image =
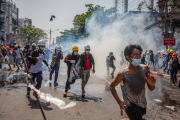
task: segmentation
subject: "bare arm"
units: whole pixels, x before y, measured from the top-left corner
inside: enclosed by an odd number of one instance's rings
[[[110,85],[110,89],[113,96],[116,100],[119,105],[122,103],[122,102],[117,94],[115,87],[119,84],[124,77],[123,76],[122,72],[119,72],[115,78]]]

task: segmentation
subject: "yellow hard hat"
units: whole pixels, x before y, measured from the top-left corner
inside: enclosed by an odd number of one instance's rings
[[[14,45],[14,48],[18,48],[18,45]]]
[[[3,49],[6,47],[2,46]]]
[[[170,52],[170,49],[167,49],[167,52]]]
[[[170,50],[170,53],[174,53],[174,50]]]
[[[78,46],[74,45],[72,48],[73,51],[78,51],[79,50]]]

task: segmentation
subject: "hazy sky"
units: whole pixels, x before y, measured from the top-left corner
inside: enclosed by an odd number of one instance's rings
[[[58,30],[63,31],[65,29],[69,29],[73,27],[72,20],[74,19],[75,15],[83,13],[87,10],[85,6],[85,4],[91,4],[103,6],[107,8],[113,7],[114,3],[114,0],[13,0],[13,2],[15,2],[17,7],[19,8],[19,18],[23,18],[26,17],[33,20],[32,21],[33,25],[42,29],[45,30],[49,31],[51,29],[52,31],[55,30],[60,29]],[[138,3],[142,1],[143,0],[129,0],[129,10],[137,10]],[[54,31],[56,32],[52,32],[52,39],[53,38],[60,35],[59,31]],[[55,15],[57,17],[52,21],[50,23],[50,17],[51,15]]]

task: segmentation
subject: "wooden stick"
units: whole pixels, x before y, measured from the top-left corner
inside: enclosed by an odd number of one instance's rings
[[[39,100],[38,95],[36,91],[34,91],[36,96],[36,98],[40,107],[44,120],[47,120],[45,115],[41,104]],[[29,71],[25,61],[24,58],[23,54],[21,52],[21,56],[26,70],[29,75]],[[33,86],[33,82],[31,78],[30,81]]]

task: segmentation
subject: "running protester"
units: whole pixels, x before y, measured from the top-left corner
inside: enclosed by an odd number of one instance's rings
[[[146,64],[146,59],[145,61],[146,56],[145,52],[142,56],[141,60],[141,64],[145,64],[144,65]]]
[[[33,52],[35,49],[36,51],[36,45],[37,44],[33,43],[31,49],[29,49],[29,53]],[[30,55],[31,54],[29,54],[29,55]]]
[[[69,82],[70,77],[70,73],[72,64],[76,64],[78,61],[80,57],[80,55],[78,53],[79,49],[78,46],[74,45],[72,48],[73,53],[72,51],[72,53],[67,55],[64,60],[64,61],[67,65],[68,68],[67,73],[67,79],[65,89],[65,93],[63,94],[65,98],[67,96],[67,92],[69,88],[70,90],[70,84],[72,84],[76,81],[74,80],[71,81],[73,82]]]
[[[159,50],[157,54],[155,54],[155,59],[154,57],[155,61],[154,60],[155,64],[155,68],[157,64],[159,69],[160,68],[159,65],[159,58],[161,55]]]
[[[41,88],[42,80],[43,79],[42,76],[42,72],[43,66],[42,62],[44,62],[47,66],[49,69],[50,72],[51,70],[51,69],[47,62],[46,63],[45,57],[46,59],[46,54],[43,52],[45,48],[46,43],[45,42],[44,40],[39,40],[38,43],[39,49],[33,51],[28,58],[31,61],[27,64],[31,64],[28,66],[30,66],[30,70],[29,71],[32,75],[33,76],[32,79],[34,83],[36,77],[37,79],[36,78],[37,82],[37,83],[35,87],[36,89],[40,89]],[[30,90],[31,90],[28,86],[27,91],[26,97],[28,97],[29,99],[30,95]],[[34,97],[35,96],[35,92],[33,92]]]
[[[9,67],[8,71],[12,70],[11,69],[11,65],[12,63],[15,67],[13,55],[13,51],[11,50],[9,46],[6,46],[7,53],[8,59],[8,63]]]
[[[176,76],[178,71],[179,63],[177,56],[177,54],[175,53],[173,53],[172,58],[170,60],[169,64],[171,67],[171,71],[170,69],[171,75],[171,79],[174,86],[175,86],[176,82],[177,84]]]
[[[167,58],[168,64],[169,62],[172,57],[173,52],[174,54],[174,50],[170,50],[170,52],[167,56]],[[170,65],[167,66],[169,66],[167,72],[168,75],[170,70]]]
[[[2,53],[0,51],[0,72],[2,69],[2,65],[4,62],[4,57]]]
[[[110,51],[109,56],[106,57],[106,61],[107,71],[107,76],[109,76],[109,67],[113,68],[113,70],[111,74],[112,78],[114,78],[114,74],[116,67],[114,65],[114,60],[116,60],[113,54],[113,52],[111,52]]]
[[[14,45],[14,50],[13,51],[15,55],[15,60],[16,58],[15,62],[18,69],[17,68],[16,72],[20,72],[18,71],[20,70],[18,65],[20,65],[21,69],[22,67],[21,60],[22,60],[20,48],[18,45]]]
[[[85,93],[84,95],[85,91],[84,88],[85,90],[85,85],[86,85],[89,79],[90,75],[90,70],[92,67],[93,65],[93,67],[92,71],[94,75],[95,71],[95,66],[94,59],[91,53],[90,52],[90,46],[88,45],[84,47],[85,52],[81,54],[81,58],[80,56],[81,61],[82,75],[81,79],[82,77],[82,97],[86,96],[85,95]]]
[[[4,57],[5,57],[7,53],[5,48],[6,47],[2,46],[1,50]]]
[[[153,91],[155,88],[156,79],[151,75],[150,74],[149,67],[146,65],[139,64],[141,63],[141,56],[142,50],[141,46],[137,45],[129,45],[125,48],[124,53],[126,60],[130,63],[129,66],[126,68],[125,68],[123,72],[119,72],[116,77],[110,85],[110,89],[112,94],[116,100],[120,107],[121,111],[121,115],[123,115],[123,111],[124,109],[130,119],[131,120],[143,120],[142,117],[146,112],[147,103],[145,93],[145,88],[146,82],[149,89],[149,90]],[[118,96],[115,88],[121,81],[121,87],[124,101],[120,100],[120,99]]]
[[[52,80],[52,75],[54,72],[55,70],[55,72],[54,87],[58,86],[57,80],[58,76],[59,69],[60,65],[60,60],[64,59],[63,58],[63,53],[61,51],[61,47],[60,46],[56,46],[55,50],[56,51],[52,53],[52,58],[50,66],[52,70],[50,73],[50,79],[49,77],[50,81]],[[51,86],[51,82],[50,83],[49,85]]]
[[[124,62],[124,58],[123,51],[121,51],[120,56],[120,66],[123,66]]]

